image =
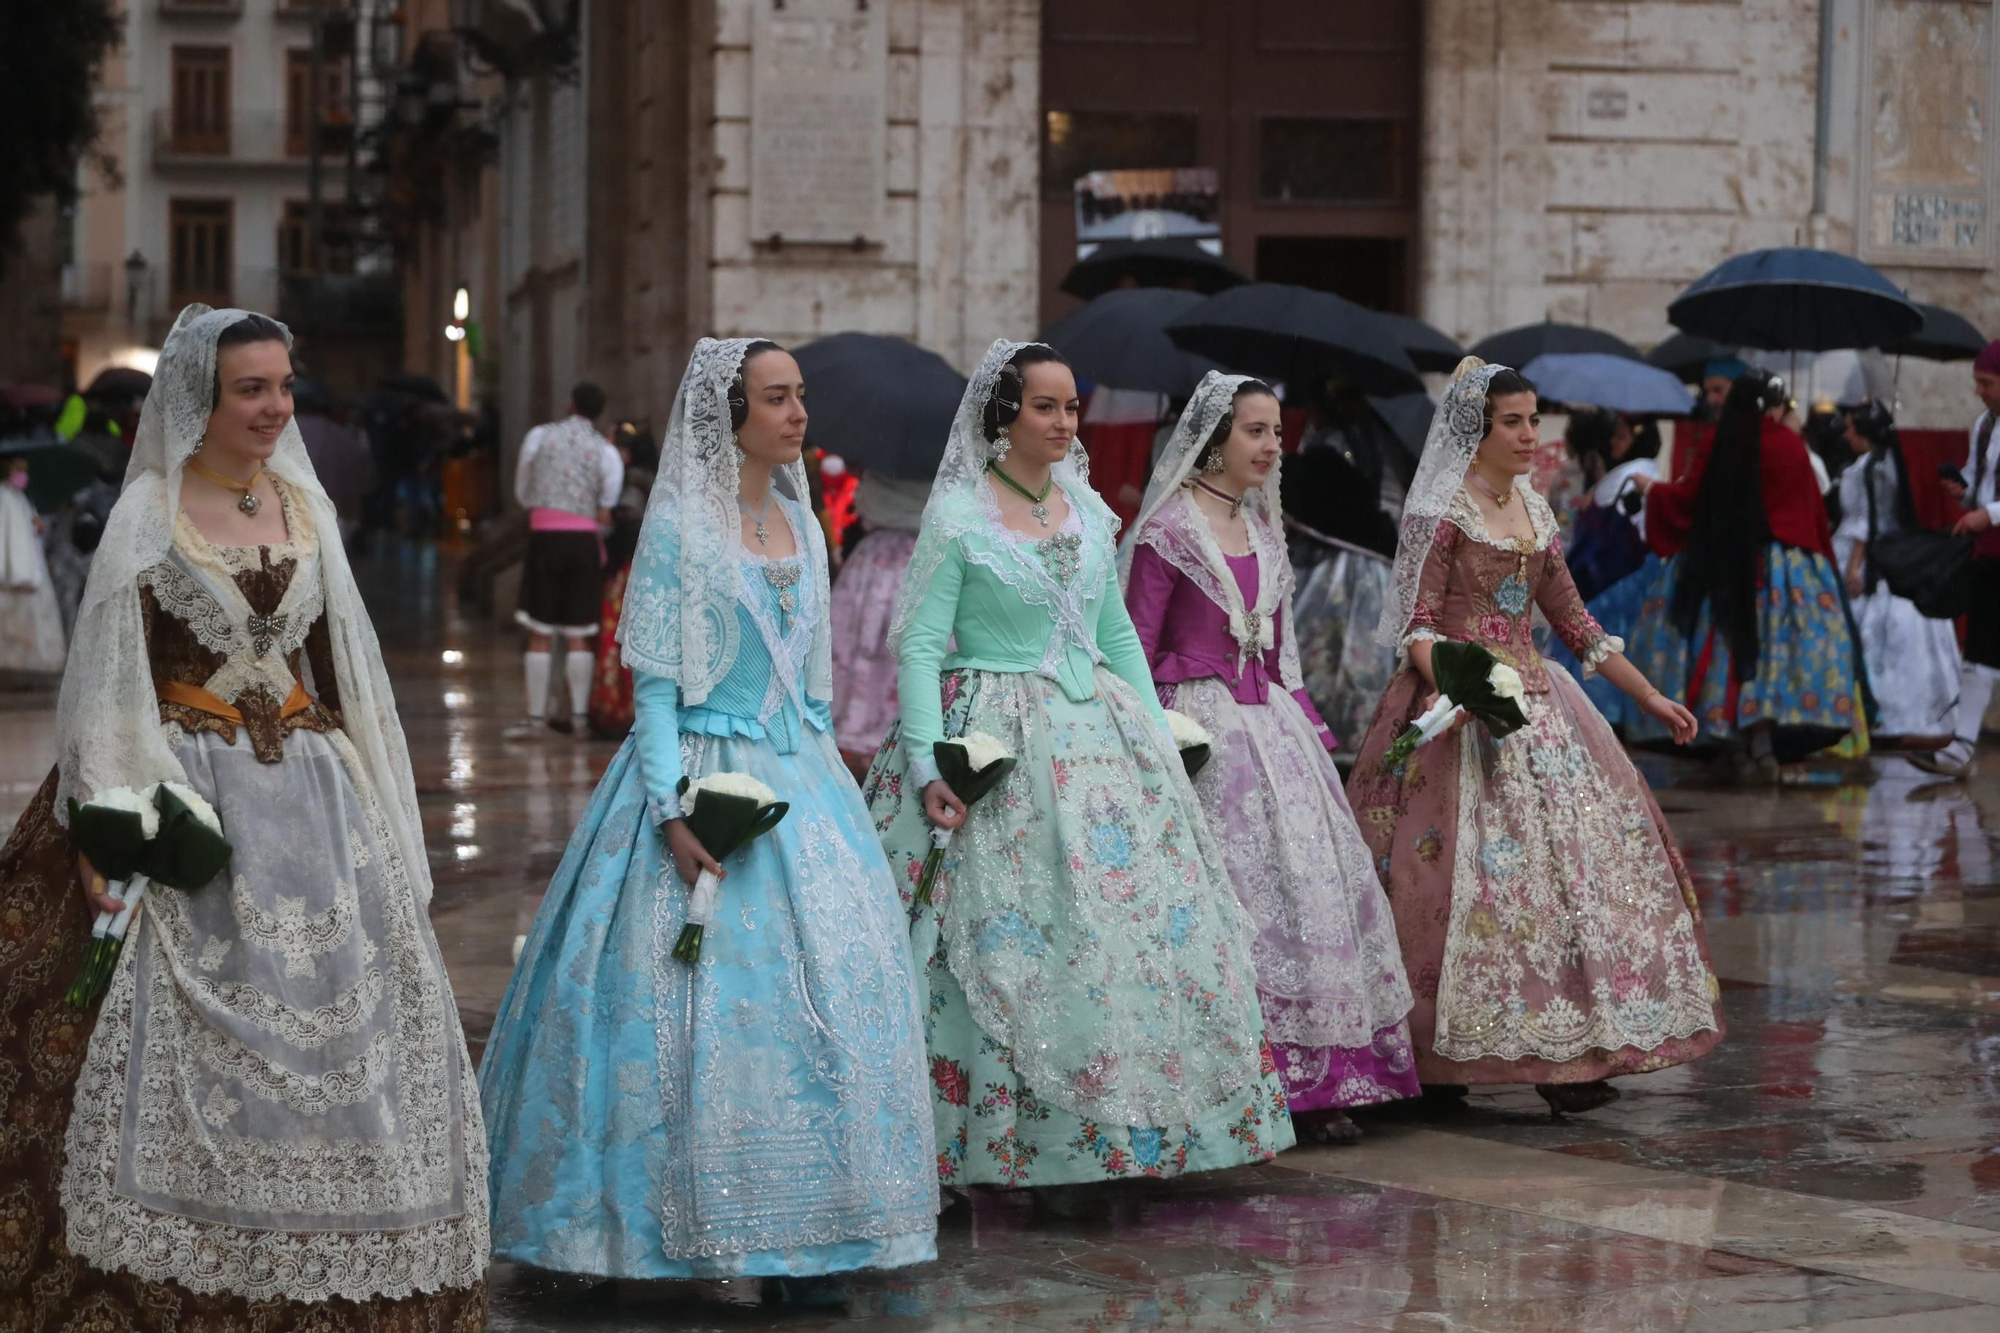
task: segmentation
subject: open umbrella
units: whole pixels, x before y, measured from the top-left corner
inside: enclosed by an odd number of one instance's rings
[[[1078,375],[1110,387],[1148,391],[1182,399],[1191,395],[1204,374],[1220,367],[1214,360],[1182,350],[1167,337],[1166,323],[1206,299],[1196,292],[1167,288],[1140,288],[1108,291],[1070,312],[1045,332],[1042,339],[1064,355]]]
[[[1736,348],[1699,335],[1676,333],[1652,349],[1645,358],[1649,364],[1675,374],[1683,383],[1696,384],[1702,381],[1706,367],[1716,360],[1737,357]]]
[[[1331,293],[1288,284],[1251,283],[1214,295],[1168,323],[1167,331],[1174,344],[1240,371],[1280,380],[1301,390],[1332,374],[1342,374],[1364,393],[1392,396],[1422,387],[1417,369],[1402,348],[1397,330],[1384,316]]]
[[[967,380],[938,355],[901,338],[854,332],[830,335],[791,349],[808,386],[808,443],[842,458],[852,468],[909,480],[928,480],[935,476]]]
[[[1914,334],[1882,344],[1880,349],[1884,354],[1938,361],[1970,360],[1976,358],[1986,345],[1986,339],[1966,318],[1941,307],[1918,303],[1917,308],[1923,317],[1923,324]]]
[[[1412,460],[1420,459],[1437,405],[1427,392],[1414,391],[1391,397],[1369,397],[1367,401],[1371,409],[1393,432]]]
[[[1812,248],[1788,247],[1758,250],[1726,260],[1686,288],[1668,308],[1669,321],[1682,330],[1736,345],[1785,351],[1817,351],[1874,347],[1916,334],[1924,322],[1921,312],[1886,277],[1854,257]]]
[[[1645,360],[1632,345],[1605,331],[1580,325],[1546,320],[1540,323],[1521,326],[1490,335],[1471,346],[1471,354],[1485,361],[1519,369],[1538,357],[1551,354],[1600,353],[1640,361]]]
[[[1694,402],[1685,384],[1673,372],[1642,362],[1602,353],[1546,354],[1530,362],[1521,372],[1534,384],[1540,397],[1567,405],[1603,408],[1634,416],[1682,416],[1690,413]]]
[[[1383,317],[1396,330],[1399,343],[1418,370],[1447,373],[1454,370],[1467,353],[1465,348],[1445,333],[1426,322],[1413,316],[1384,312]]]
[[[448,404],[452,401],[438,380],[431,376],[409,372],[394,372],[380,377],[376,383],[379,390],[406,395],[438,404]]]
[[[142,403],[151,389],[152,375],[135,368],[123,366],[112,366],[99,371],[83,394],[86,400],[136,404]]]
[[[1061,291],[1086,299],[1129,285],[1144,287],[1178,287],[1205,294],[1212,294],[1249,281],[1241,272],[1191,238],[1161,238],[1142,240],[1119,240],[1103,242],[1087,257],[1074,264],[1061,283]]]

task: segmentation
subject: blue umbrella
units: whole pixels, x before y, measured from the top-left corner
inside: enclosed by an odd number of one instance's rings
[[[1531,361],[1521,372],[1534,384],[1540,397],[1569,405],[1598,407],[1636,416],[1681,416],[1693,410],[1689,390],[1674,373],[1648,364],[1605,353],[1546,354]]]
[[[1923,325],[1923,314],[1883,275],[1858,259],[1830,251],[1791,247],[1755,251],[1726,260],[1685,289],[1668,308],[1669,319],[1677,328],[1730,344],[1781,351],[1818,351],[1879,346],[1915,334]]]

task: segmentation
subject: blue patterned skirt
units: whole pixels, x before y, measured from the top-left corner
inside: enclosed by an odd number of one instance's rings
[[[1833,562],[1826,555],[1770,543],[1760,584],[1759,659],[1751,678],[1735,681],[1729,647],[1704,607],[1691,638],[1670,623],[1669,608],[1680,557],[1645,567],[1651,572],[1626,654],[1656,687],[1687,703],[1707,739],[1733,737],[1766,720],[1776,724],[1775,747],[1781,761],[1798,758],[1867,732],[1863,711],[1863,675]],[[1640,743],[1666,740],[1664,728],[1633,709],[1626,715],[1627,739]]]
[[[493,1247],[497,1257],[548,1269],[629,1278],[809,1275],[922,1262],[935,1257],[936,1170],[920,1016],[904,913],[865,808],[829,737],[810,732],[798,754],[780,754],[767,739],[682,735],[687,773],[749,772],[791,805],[778,829],[725,860],[720,909],[694,967],[669,957],[684,922],[687,891],[647,814],[639,761],[629,741],[609,766],[542,903],[486,1048],[480,1080],[492,1148]]]
[[[1587,603],[1587,609],[1607,633],[1632,644],[1643,607],[1667,563],[1650,551],[1639,568],[1606,588]],[[1551,634],[1545,656],[1558,663],[1582,684],[1585,694],[1609,724],[1623,733],[1641,716],[1635,703],[1608,680],[1594,673],[1586,677],[1579,659]]]

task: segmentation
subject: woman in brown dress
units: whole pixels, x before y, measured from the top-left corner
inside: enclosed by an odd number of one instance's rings
[[[58,711],[58,764],[0,852],[0,1328],[101,1333],[459,1332],[484,1327],[488,1226],[485,1139],[463,1034],[426,914],[430,887],[407,754],[377,645],[339,541],[336,520],[291,420],[289,332],[262,315],[189,306],[164,345],[125,483],[92,568]],[[68,837],[66,802],[184,782],[215,808],[233,850],[229,868],[195,892],[152,885],[102,1000],[79,1010],[65,999],[108,887]]]
[[[1684,744],[1696,733],[1689,711],[1651,686],[1585,609],[1567,570],[1550,505],[1527,485],[1538,434],[1535,392],[1517,372],[1468,358],[1444,395],[1406,506],[1395,576],[1377,632],[1399,651],[1399,665],[1369,729],[1350,779],[1349,796],[1390,900],[1416,1003],[1409,1020],[1423,1083],[1457,1090],[1471,1084],[1532,1083],[1557,1112],[1588,1110],[1616,1098],[1605,1078],[1697,1059],[1719,1040],[1724,1027],[1692,882],[1651,792],[1575,679],[1537,652],[1530,633],[1537,606],[1587,672],[1600,673]],[[1430,652],[1439,639],[1477,643],[1517,671],[1525,686],[1527,727],[1497,742],[1479,722],[1465,722],[1392,768],[1384,760],[1391,742],[1436,699]]]

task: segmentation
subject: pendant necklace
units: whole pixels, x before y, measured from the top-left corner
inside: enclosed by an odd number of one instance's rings
[[[1496,506],[1504,510],[1515,496],[1511,486],[1504,490],[1497,489],[1481,475],[1475,467],[1468,471],[1468,476],[1479,490],[1495,502]]]
[[[1239,517],[1245,502],[1245,496],[1233,496],[1199,478],[1195,478],[1191,483],[1194,487],[1229,505],[1228,517],[1233,520]]]
[[[251,492],[264,475],[264,469],[260,466],[256,474],[247,482],[241,482],[204,465],[197,459],[191,456],[187,461],[186,466],[205,479],[226,489],[241,492],[236,507],[247,516],[254,516],[261,507],[261,501]]]
[[[1044,528],[1050,526],[1049,511],[1045,502],[1053,487],[1053,475],[1045,481],[1039,494],[1030,491],[1012,477],[996,462],[988,463],[988,469],[1010,489],[1031,503],[1031,513]]]
[[[740,494],[737,497],[737,504],[741,513],[753,521],[754,534],[761,548],[767,547],[769,534],[766,522],[772,502],[772,495],[768,490],[762,508],[754,513],[746,506]]]

